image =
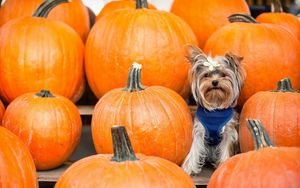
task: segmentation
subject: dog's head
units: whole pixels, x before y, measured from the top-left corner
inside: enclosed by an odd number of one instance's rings
[[[231,53],[226,53],[225,56],[217,56],[213,58],[204,54],[198,47],[192,46],[188,46],[187,49],[188,53],[187,58],[192,64],[189,75],[191,86],[192,93],[194,98],[198,104],[209,110],[222,109],[235,106],[241,90],[245,77],[245,72],[242,66],[241,62],[243,58],[238,56]]]

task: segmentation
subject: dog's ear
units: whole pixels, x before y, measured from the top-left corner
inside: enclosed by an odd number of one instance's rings
[[[236,75],[239,84],[239,88],[240,90],[244,82],[246,75],[246,73],[243,67],[241,61],[242,63],[243,57],[236,55],[230,52],[229,52],[225,54],[225,57],[228,61],[230,66]]]
[[[207,61],[207,57],[203,51],[198,47],[193,45],[187,45],[186,48],[186,55],[187,53],[186,57],[190,63],[191,62],[193,65],[195,62],[202,61]]]
[[[243,59],[243,57],[239,56],[236,55],[230,52],[229,52],[225,54],[225,58],[229,61],[231,67],[235,69],[236,69],[241,66],[241,62]]]

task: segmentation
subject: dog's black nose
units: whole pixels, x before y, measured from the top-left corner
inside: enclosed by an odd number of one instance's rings
[[[213,86],[217,86],[218,84],[218,80],[213,80],[212,83]]]

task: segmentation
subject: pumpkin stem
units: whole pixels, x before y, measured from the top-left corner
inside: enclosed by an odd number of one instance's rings
[[[54,97],[54,95],[48,90],[42,89],[40,92],[36,93],[36,95],[43,98],[47,98]]]
[[[283,10],[282,5],[280,0],[272,0],[271,3],[271,12],[275,13],[279,13],[283,12]]]
[[[2,0],[0,0],[0,7],[2,4]]]
[[[136,157],[134,152],[128,135],[126,130],[124,126],[120,126],[116,125],[111,128],[112,139],[113,145],[114,157],[113,155],[112,161],[118,162],[129,161],[135,161],[139,159]]]
[[[249,119],[247,120],[247,124],[251,134],[254,141],[255,146],[256,150],[261,149],[259,148],[269,147],[273,147],[276,145],[274,145],[269,137],[269,135],[267,134],[265,129],[261,122],[259,120]]]
[[[47,18],[48,15],[51,10],[58,5],[62,3],[67,3],[72,1],[70,0],[45,0],[36,10],[32,16],[35,17],[42,17]]]
[[[298,92],[298,91],[293,89],[292,87],[291,80],[289,78],[285,78],[277,82],[277,90],[273,91],[276,92]]]
[[[127,83],[127,87],[124,88],[123,91],[127,91],[131,92],[144,90],[145,88],[141,83],[141,73],[142,65],[137,63],[133,63],[129,72]]]
[[[256,19],[251,16],[251,15],[236,13],[238,14],[233,14],[228,17],[229,22],[232,23],[238,22],[253,23],[259,23],[255,20]]]
[[[148,4],[147,0],[136,0],[136,9],[140,9],[145,8],[147,9],[148,8]]]

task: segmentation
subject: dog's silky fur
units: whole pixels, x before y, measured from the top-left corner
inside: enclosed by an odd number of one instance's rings
[[[192,46],[187,46],[188,54],[187,58],[192,64],[189,76],[192,94],[197,104],[202,106],[206,110],[210,111],[218,109],[224,109],[236,106],[237,102],[245,77],[245,72],[241,64],[242,58],[231,53],[226,53],[225,56],[219,56],[212,58],[204,54],[198,47]],[[200,173],[204,164],[209,161],[211,163],[216,167],[230,157],[238,152],[238,126],[239,114],[234,111],[234,115],[221,130],[221,142],[216,146],[210,146],[205,139],[205,128],[199,120],[196,114],[194,119],[193,136],[193,140],[191,148],[182,165],[183,170],[191,175]],[[215,62],[216,64],[209,66],[207,62]],[[217,85],[212,83],[217,81]]]

